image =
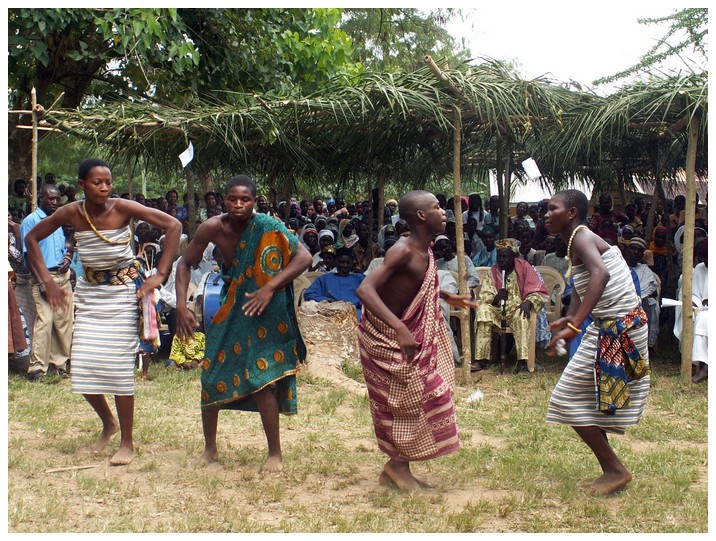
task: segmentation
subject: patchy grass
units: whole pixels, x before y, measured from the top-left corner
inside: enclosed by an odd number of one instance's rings
[[[530,377],[487,370],[475,375],[470,383],[456,388],[456,401],[462,448],[452,455],[414,465],[415,474],[433,487],[419,494],[406,495],[377,485],[377,477],[386,458],[376,447],[367,398],[300,373],[298,378],[299,415],[280,418],[285,467],[281,475],[260,474],[267,448],[258,414],[222,411],[219,418],[219,462],[200,469],[195,462],[203,447],[199,405],[199,371],[167,371],[161,362],[151,365],[149,382],[137,379],[135,429],[136,459],[128,467],[110,467],[106,462],[118,445],[118,437],[100,457],[87,450],[99,432],[99,421],[82,397],[71,393],[68,380],[33,385],[20,376],[8,376],[8,527],[10,532],[517,532],[601,532],[707,532],[708,383],[695,386],[681,381],[674,348],[665,347],[654,360],[653,384],[644,420],[622,437],[610,438],[618,453],[635,477],[624,492],[608,497],[590,497],[578,489],[578,483],[600,475],[596,459],[570,428],[544,422],[547,402],[565,361],[539,357],[546,371]],[[361,382],[360,365],[345,363],[344,372]],[[478,387],[485,393],[482,403],[468,403],[465,399]],[[48,469],[83,465],[91,468],[49,473]]]

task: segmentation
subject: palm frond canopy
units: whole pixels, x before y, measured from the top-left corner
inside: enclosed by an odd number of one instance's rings
[[[197,162],[203,170],[231,172],[240,170],[261,177],[289,180],[300,177],[318,183],[365,179],[368,183],[385,174],[391,182],[408,187],[425,186],[452,173],[453,131],[456,116],[462,125],[461,177],[483,177],[496,166],[496,139],[511,141],[526,155],[536,157],[552,183],[571,175],[599,180],[602,163],[619,161],[619,152],[665,131],[677,139],[685,117],[699,113],[706,119],[707,75],[657,80],[627,88],[608,98],[570,89],[547,79],[522,80],[500,63],[489,60],[477,66],[465,64],[445,73],[451,85],[444,85],[428,67],[406,74],[366,72],[352,79],[340,77],[328,82],[319,92],[301,99],[268,98],[250,94],[224,93],[183,109],[138,102],[105,102],[87,109],[47,111],[43,122],[107,148],[117,156],[141,156],[161,172],[178,170],[177,156],[192,141]],[[628,167],[644,167],[635,162]]]

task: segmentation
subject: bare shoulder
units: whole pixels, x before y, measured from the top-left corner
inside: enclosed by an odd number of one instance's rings
[[[574,262],[577,264],[585,263],[599,259],[601,260],[601,255],[609,249],[610,245],[594,232],[588,230],[584,233],[578,234],[574,237],[571,250]]]
[[[221,220],[221,215],[217,216],[214,216],[205,220],[201,223],[197,229],[197,233],[200,231],[208,233],[220,233],[224,227]]]
[[[386,254],[382,265],[384,265],[395,269],[408,266],[413,257],[416,255],[416,249],[405,239],[401,239],[394,244]]]
[[[55,211],[51,217],[53,217],[57,220],[63,223],[68,223],[72,225],[75,230],[90,229],[85,218],[82,203],[80,200],[75,202],[69,203],[62,206]]]

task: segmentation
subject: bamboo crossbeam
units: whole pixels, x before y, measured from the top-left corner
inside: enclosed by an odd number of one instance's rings
[[[40,131],[52,131],[62,133],[62,130],[61,130],[57,128],[46,126],[42,126],[38,125],[37,127],[24,125],[16,125],[15,127],[19,129],[35,130],[36,129]]]

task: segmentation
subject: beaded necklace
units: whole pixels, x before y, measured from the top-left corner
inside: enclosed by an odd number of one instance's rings
[[[110,244],[117,245],[123,244],[127,244],[130,242],[131,236],[129,236],[125,239],[121,239],[117,241],[113,241],[109,239],[97,230],[90,220],[88,213],[86,209],[86,201],[83,201],[83,207],[84,215],[88,224],[94,232],[98,236],[104,241]]]
[[[575,228],[570,237],[567,248],[567,252],[568,268],[565,274],[565,281],[569,279],[571,275],[572,269],[571,252],[571,248],[573,240],[577,232],[581,229],[588,229],[586,225],[581,224]]]

